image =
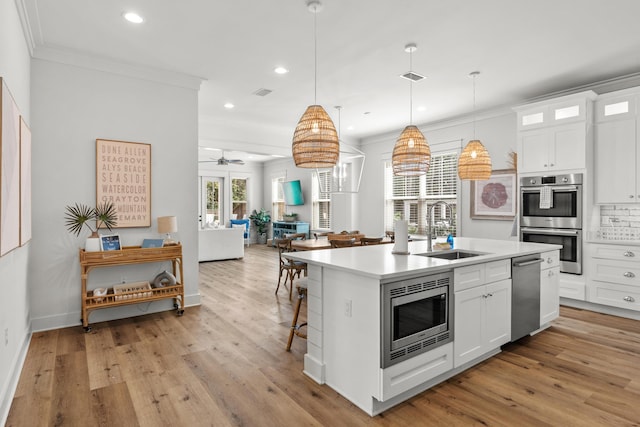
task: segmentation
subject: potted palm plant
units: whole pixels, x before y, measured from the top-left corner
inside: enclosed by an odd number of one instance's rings
[[[259,244],[266,244],[267,238],[267,226],[271,219],[270,213],[263,208],[261,208],[260,211],[253,210],[249,217],[256,228],[257,234],[257,239]]]
[[[66,206],[65,219],[65,224],[69,232],[79,236],[84,226],[86,226],[92,234],[87,239],[85,246],[85,250],[90,251],[95,251],[100,250],[98,231],[99,228],[104,227],[111,231],[113,227],[117,225],[117,213],[113,202],[105,202],[98,205],[94,208],[84,204],[75,203],[72,207],[71,205]]]

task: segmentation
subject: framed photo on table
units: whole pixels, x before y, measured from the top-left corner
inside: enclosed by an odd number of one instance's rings
[[[516,182],[516,171],[512,169],[506,169],[504,170],[493,170],[491,176],[488,180],[471,181],[471,218],[476,219],[511,220],[515,219],[517,205]]]
[[[102,251],[117,251],[121,250],[120,236],[117,234],[113,234],[109,235],[100,235],[100,243]]]

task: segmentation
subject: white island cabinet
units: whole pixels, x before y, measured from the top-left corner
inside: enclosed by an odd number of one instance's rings
[[[510,340],[511,302],[509,297],[511,289],[510,269],[511,258],[560,250],[560,246],[512,241],[464,238],[455,238],[454,246],[458,250],[476,252],[475,256],[453,260],[422,256],[427,250],[427,241],[409,242],[410,255],[392,255],[393,245],[381,245],[289,253],[288,257],[308,263],[308,329],[307,352],[304,358],[304,373],[316,381],[331,387],[370,415],[375,415],[441,382],[500,351],[500,346]],[[443,341],[431,347],[429,338],[420,344],[423,351],[407,354],[390,363],[384,358],[384,322],[385,290],[399,282],[426,287],[433,277],[447,277],[448,298],[456,304],[443,303],[442,308],[447,307],[448,330],[437,336]],[[479,320],[474,318],[475,314],[456,300],[469,290],[493,297],[484,298],[484,338],[482,348],[453,366],[457,350],[474,345],[474,331]],[[443,287],[438,284],[426,291],[438,294]]]
[[[454,269],[454,299],[455,303],[454,340],[454,367],[459,367],[493,350],[510,341],[511,335],[510,323],[511,317],[511,289],[510,258],[485,264],[478,264]],[[477,280],[469,280],[470,276]]]

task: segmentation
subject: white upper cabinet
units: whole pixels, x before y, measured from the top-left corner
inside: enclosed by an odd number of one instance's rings
[[[559,171],[587,168],[587,147],[589,143],[589,134],[593,104],[596,94],[590,90],[576,94],[516,107],[518,126],[518,169],[520,173]]]
[[[594,152],[594,198],[596,203],[603,204],[630,203],[640,203],[640,175],[637,171],[640,161],[638,126],[639,121],[637,105],[640,98],[640,87],[601,95],[595,105],[596,113]]]

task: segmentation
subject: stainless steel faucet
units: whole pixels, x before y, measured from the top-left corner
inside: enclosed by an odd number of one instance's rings
[[[428,207],[427,219],[427,223],[428,229],[427,228],[428,240],[428,252],[432,251],[432,212],[433,208],[437,205],[443,205],[447,208],[449,215],[450,220],[453,221],[453,211],[451,206],[447,203],[441,200],[434,203]]]

